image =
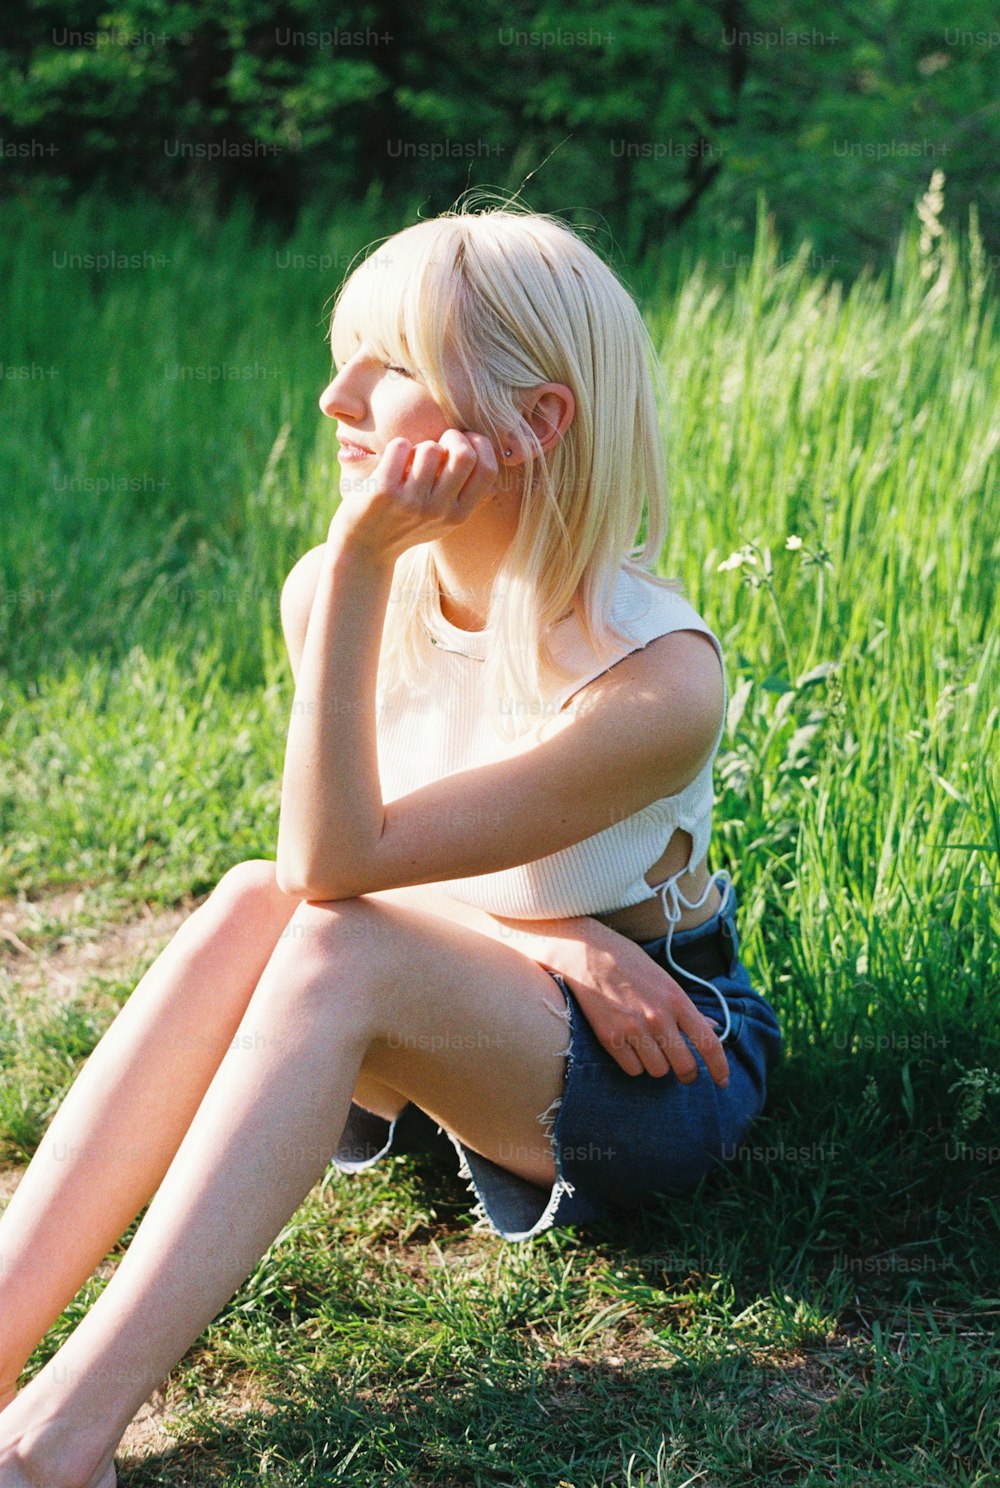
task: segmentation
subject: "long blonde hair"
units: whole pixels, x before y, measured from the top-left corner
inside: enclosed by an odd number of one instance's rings
[[[494,731],[508,740],[523,732],[535,703],[543,701],[540,658],[568,682],[570,675],[547,648],[546,629],[573,610],[589,643],[607,664],[631,643],[609,621],[615,584],[623,563],[678,594],[683,586],[651,574],[667,535],[667,481],[654,384],[657,357],[637,306],[612,270],[570,227],[553,217],[508,204],[476,212],[460,206],[388,237],[355,267],[340,289],[332,313],[331,344],[336,362],[343,364],[362,343],[381,360],[412,366],[451,424],[478,430],[500,450],[512,434],[526,451],[519,523],[494,584],[487,624],[496,639],[486,659],[483,695]],[[428,687],[426,631],[439,611],[439,576],[431,542],[410,547],[397,562],[382,638],[378,687]],[[518,393],[545,382],[565,383],[574,393],[577,414],[565,435],[545,454],[518,405]],[[446,373],[445,352],[456,358],[474,392],[476,408],[460,410]],[[646,541],[635,545],[646,505]]]

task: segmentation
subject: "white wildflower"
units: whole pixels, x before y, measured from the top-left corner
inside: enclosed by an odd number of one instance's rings
[[[801,537],[793,534],[788,537],[785,545],[787,550],[800,550],[803,544]]]
[[[733,553],[717,566],[717,571],[721,571],[737,569],[746,564],[758,564],[758,559],[755,553],[749,548],[746,547]]]

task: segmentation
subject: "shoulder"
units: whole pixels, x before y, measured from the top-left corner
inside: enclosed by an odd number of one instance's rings
[[[280,607],[282,621],[285,628],[305,629],[318,585],[320,571],[326,550],[325,541],[307,551],[295,563],[285,579],[281,592]]]
[[[717,717],[723,701],[724,677],[719,652],[711,636],[698,630],[677,629],[656,637],[632,651],[589,682],[575,694],[575,703],[588,708],[619,705],[627,692],[634,691],[655,710],[656,706],[674,708],[681,705],[693,712]]]
[[[548,720],[540,736],[550,738],[557,733],[576,731],[582,747],[608,751],[604,759],[627,759],[642,769],[659,794],[675,794],[694,779],[711,756],[724,719],[725,683],[720,656],[712,637],[696,630],[675,630],[656,637],[631,652],[578,690],[567,708]]]

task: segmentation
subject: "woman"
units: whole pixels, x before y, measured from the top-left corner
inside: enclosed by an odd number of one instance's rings
[[[647,574],[665,539],[666,497],[648,338],[635,305],[610,270],[571,230],[549,218],[511,209],[446,214],[391,237],[348,278],[333,313],[332,344],[338,372],[319,400],[340,438],[341,498],[325,542],[297,562],[282,591],[282,616],[296,687],[286,746],[276,858],[234,866],[143,977],[66,1096],[0,1223],[0,1488],[113,1485],[115,1445],[137,1409],[230,1298],[332,1161],[350,1173],[389,1150],[402,1114],[451,1139],[487,1227],[515,1242],[551,1226],[633,1211],[652,1195],[685,1192],[728,1156],[761,1106],[781,1032],[739,958],[730,876],[707,873],[714,759],[724,726],[726,691],[719,641],[675,586]],[[109,1284],[66,1343],[19,1395],[14,1384],[31,1350],[145,1204],[148,1210]],[[631,546],[645,515],[646,544]]]

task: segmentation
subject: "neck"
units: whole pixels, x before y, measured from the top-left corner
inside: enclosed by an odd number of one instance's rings
[[[486,498],[469,519],[432,545],[440,580],[439,588],[441,612],[449,623],[468,631],[481,631],[487,626],[490,603],[499,570],[516,532],[518,512],[495,494]]]

